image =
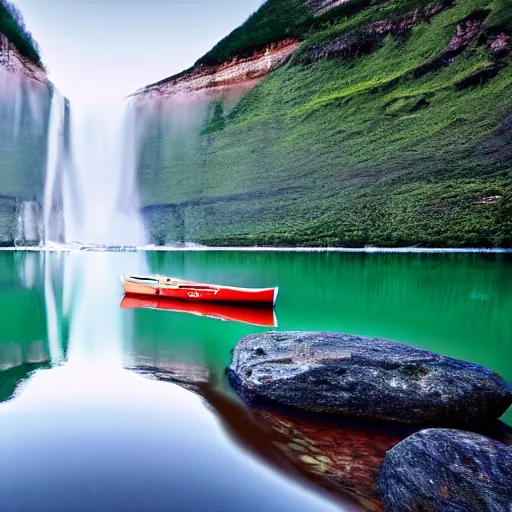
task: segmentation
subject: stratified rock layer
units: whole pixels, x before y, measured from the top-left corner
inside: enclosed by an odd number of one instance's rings
[[[512,448],[477,434],[449,429],[428,429],[415,434],[401,442],[388,452],[384,460],[379,477],[379,488],[386,511],[400,512],[411,511],[461,512],[477,511],[482,512],[503,512],[512,510]]]
[[[285,63],[298,48],[299,42],[293,39],[289,39],[271,45],[247,58],[235,58],[220,65],[209,66],[199,65],[179,74],[143,88],[134,94],[135,100],[140,103],[157,99],[161,99],[182,101],[186,98],[189,102],[198,94],[218,94],[231,88],[246,85],[246,89],[253,87],[270,72]]]
[[[331,333],[271,332],[248,336],[240,341],[234,349],[232,362],[228,370],[229,377],[244,399],[250,402],[272,401],[307,410],[336,413],[374,419],[410,423],[433,422],[437,424],[456,424],[466,422],[488,422],[499,418],[512,403],[512,388],[495,372],[475,364],[457,360],[403,344],[375,338],[368,338],[345,334]]]

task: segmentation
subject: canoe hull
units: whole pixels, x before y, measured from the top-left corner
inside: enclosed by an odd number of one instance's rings
[[[147,284],[141,283],[141,279],[125,277],[123,275],[122,280],[126,294],[134,295],[142,295],[179,300],[195,302],[211,302],[230,303],[274,305],[278,294],[278,288],[259,289],[243,288],[213,285],[189,281],[170,279],[166,278],[171,284],[160,284],[157,278],[152,281],[148,277]]]

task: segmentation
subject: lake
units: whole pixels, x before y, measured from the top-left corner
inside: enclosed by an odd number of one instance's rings
[[[274,436],[276,424],[291,429],[286,416],[255,416],[238,400],[224,376],[234,345],[244,336],[266,330],[326,330],[387,338],[487,366],[512,382],[512,254],[458,254],[208,251],[70,252],[0,251],[0,497],[3,511],[48,510],[220,510],[224,511],[351,510],[372,509],[373,503],[352,496],[365,488],[364,475],[342,492],[315,465],[314,471],[294,463]],[[121,302],[124,296],[119,274],[154,273],[214,283],[256,287],[280,286],[275,312],[263,311],[187,308],[175,303],[166,309],[148,309],[156,305]],[[352,422],[345,431],[363,443],[372,443],[381,433],[363,437],[364,428]],[[294,420],[295,438],[310,425],[308,418]],[[512,410],[507,411],[501,421],[512,426]]]

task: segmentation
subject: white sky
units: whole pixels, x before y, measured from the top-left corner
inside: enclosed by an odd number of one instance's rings
[[[143,86],[169,76],[189,67],[218,41],[239,25],[262,4],[262,0],[16,0],[12,2],[22,11],[27,26],[40,46],[43,61],[49,70],[49,77],[70,100],[118,97],[124,96]]]

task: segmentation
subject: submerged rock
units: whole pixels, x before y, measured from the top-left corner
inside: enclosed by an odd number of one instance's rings
[[[357,420],[330,421],[323,415],[317,415],[309,413],[293,414],[267,409],[258,409],[254,414],[257,422],[266,428],[270,427],[275,438],[274,443],[281,451],[308,480],[336,495],[346,495],[357,501],[366,511],[382,511],[382,505],[377,488],[377,476],[386,452],[414,431],[412,427],[405,427],[408,432],[403,432],[403,427],[391,429],[370,423]]]
[[[503,512],[512,510],[512,448],[477,434],[449,429],[428,429],[414,434],[398,444],[386,454],[379,476],[379,488],[386,511],[400,512],[405,511],[467,512],[471,511],[488,512]]]
[[[410,423],[433,422],[440,424],[469,422],[482,423],[493,421],[501,416],[512,403],[512,388],[495,372],[475,364],[461,361],[403,344],[381,339],[334,333],[280,332],[267,332],[246,337],[236,345],[228,374],[232,383],[246,401],[255,403],[271,401],[313,411],[337,413],[372,419]]]
[[[145,377],[157,380],[169,382],[180,386],[191,391],[197,392],[199,387],[209,383],[210,375],[208,368],[199,365],[180,363],[173,363],[160,362],[151,364],[139,364],[125,368]]]

